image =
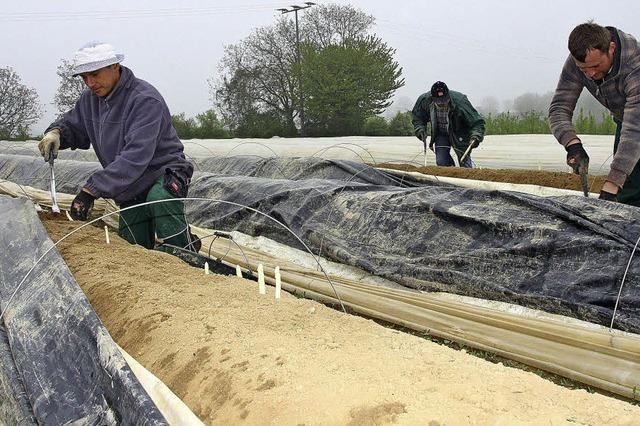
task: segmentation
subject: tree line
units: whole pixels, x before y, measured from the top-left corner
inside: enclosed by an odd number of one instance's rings
[[[486,135],[526,134],[549,134],[551,133],[547,111],[540,111],[533,110],[523,113],[513,113],[508,111],[496,114],[485,114],[486,128]],[[578,134],[609,135],[615,134],[616,126],[610,113],[602,112],[598,116],[591,111],[586,111],[581,107],[577,116],[574,116],[573,121],[575,129]]]
[[[523,113],[516,113],[509,111],[498,113],[489,113],[484,115],[487,135],[532,134],[551,134],[547,112],[533,110]],[[202,139],[216,139],[236,137],[217,117],[212,109],[205,113],[199,114],[195,118],[186,118],[184,113],[173,116],[173,123],[180,138],[185,139],[197,138]],[[414,136],[411,111],[397,112],[390,119],[379,115],[367,117],[358,133],[351,133],[350,136]],[[598,115],[580,108],[578,115],[573,119],[577,134],[608,135],[615,135],[616,125],[610,113],[602,112]],[[243,137],[270,137],[275,135],[263,134],[257,136],[253,135]]]
[[[401,67],[394,58],[395,50],[372,32],[375,18],[351,6],[328,4],[307,9],[300,19],[300,44],[296,43],[295,25],[289,17],[281,16],[273,25],[257,28],[248,36],[237,43],[226,46],[217,75],[208,80],[213,107],[191,118],[182,113],[171,116],[179,137],[185,139],[197,138],[204,139],[237,137],[254,138],[305,136],[412,136],[411,111],[401,111],[388,118],[381,116],[391,104],[394,92],[405,84]],[[29,137],[29,129],[42,115],[43,109],[35,89],[25,86],[12,68],[0,68],[0,139],[25,139]],[[551,94],[540,95],[528,93],[516,98],[512,106],[515,111],[497,112],[497,100],[487,98],[478,109],[485,117],[487,134],[550,133],[546,110]],[[69,110],[85,88],[81,78],[72,77],[72,61],[62,60],[57,70],[59,85],[54,100],[58,116]],[[573,118],[578,133],[611,134],[615,133],[615,124],[609,114],[603,111],[595,112],[588,106]]]

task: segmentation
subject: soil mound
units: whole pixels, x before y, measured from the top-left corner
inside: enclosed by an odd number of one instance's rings
[[[116,341],[142,364],[162,380],[207,424],[400,424],[506,424],[573,423],[596,424],[634,424],[640,416],[640,407],[601,395],[561,387],[528,372],[504,367],[421,338],[385,328],[369,320],[340,313],[315,302],[284,294],[281,300],[273,299],[273,289],[268,288],[266,297],[258,294],[257,283],[233,277],[206,275],[169,255],[131,245],[112,234],[110,246],[105,243],[104,230],[89,226],[61,243],[60,252],[96,311]],[[49,218],[44,222],[55,241],[79,225],[60,217]]]
[[[497,182],[524,184],[530,184],[563,189],[568,189],[582,191],[580,176],[570,173],[531,170],[509,169],[481,169],[475,168],[471,169],[456,167],[439,167],[435,166],[419,167],[407,164],[386,163],[376,164],[379,167],[398,170],[416,172],[432,175]],[[607,176],[601,176],[589,175],[589,184],[591,192],[599,192]]]

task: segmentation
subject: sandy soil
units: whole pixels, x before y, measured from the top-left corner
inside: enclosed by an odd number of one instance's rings
[[[232,277],[207,275],[168,255],[133,246],[112,235],[112,244],[106,246],[103,229],[88,227],[61,244],[60,251],[97,313],[118,343],[148,369],[160,378],[208,424],[346,424],[351,425],[414,424],[428,425],[459,424],[637,424],[640,407],[602,395],[561,387],[534,374],[492,363],[422,338],[383,327],[369,320],[340,313],[315,302],[296,298],[285,293],[282,299],[275,300],[270,286],[266,296],[259,296],[255,282]],[[75,227],[74,223],[46,219],[45,224],[55,241]]]
[[[384,163],[377,166],[391,169],[424,173],[425,174],[487,181],[537,185],[549,187],[581,191],[582,189],[580,176],[567,172],[540,171],[536,170],[504,169],[471,169],[455,167],[441,167],[433,166],[421,167],[405,164],[396,164]],[[597,176],[589,175],[588,183],[589,181],[590,192],[599,192],[607,176]]]

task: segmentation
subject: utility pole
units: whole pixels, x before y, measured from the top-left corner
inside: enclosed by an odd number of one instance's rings
[[[292,9],[284,8],[275,9],[283,14],[294,12],[295,18],[296,44],[296,61],[299,67],[301,63],[298,16],[298,11],[314,6],[316,4],[312,2],[305,2],[305,6],[293,5],[289,6]],[[298,74],[298,78],[300,102],[300,131],[302,136],[306,135],[305,127],[304,104],[304,96],[302,86],[302,79],[299,70]]]

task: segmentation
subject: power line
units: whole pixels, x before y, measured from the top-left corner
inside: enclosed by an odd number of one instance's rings
[[[431,43],[436,39],[444,40],[448,49],[455,48],[462,50],[472,50],[500,56],[507,54],[512,58],[517,58],[547,62],[552,63],[556,63],[558,59],[550,56],[541,54],[527,48],[521,46],[515,47],[503,43],[499,44],[482,42],[477,39],[463,38],[459,34],[449,33],[444,31],[431,29],[426,33],[422,30],[417,29],[400,22],[396,22],[386,19],[376,19],[378,27],[383,28],[388,33],[394,34],[406,38],[416,39]]]
[[[86,20],[133,19],[139,19],[169,17],[184,17],[208,15],[220,15],[244,13],[263,12],[268,10],[272,10],[280,3],[262,3],[258,4],[249,4],[220,7],[198,8],[179,8],[145,9],[114,10],[69,12],[27,12],[5,13],[0,13],[0,21],[19,22],[29,21]]]

